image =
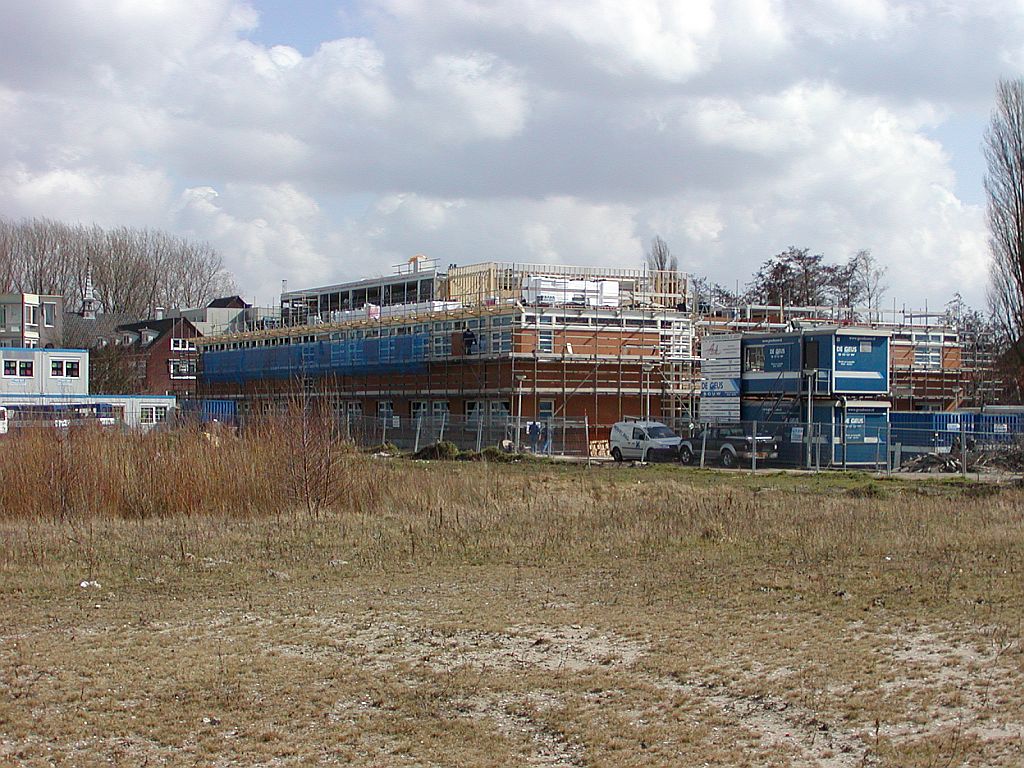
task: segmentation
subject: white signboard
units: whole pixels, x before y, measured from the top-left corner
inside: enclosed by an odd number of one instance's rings
[[[707,336],[701,342],[701,394],[699,410],[699,420],[704,423],[738,422],[740,417],[741,337],[737,334]]]

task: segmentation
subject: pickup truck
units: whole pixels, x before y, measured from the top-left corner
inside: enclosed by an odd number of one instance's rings
[[[717,459],[723,467],[730,468],[737,467],[740,461],[752,461],[754,454],[754,438],[749,434],[750,428],[737,424],[731,425],[711,425],[699,430],[690,437],[681,441],[679,449],[679,460],[687,466],[698,462],[702,447],[705,452],[706,462]],[[756,454],[758,462],[778,459],[778,443],[776,437],[766,434],[758,434],[756,441]]]

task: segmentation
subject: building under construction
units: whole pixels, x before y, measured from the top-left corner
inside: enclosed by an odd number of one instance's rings
[[[688,280],[678,272],[499,263],[491,262],[442,270],[422,257],[416,257],[389,276],[282,294],[280,327],[201,339],[200,397],[237,400],[240,412],[274,408],[296,390],[328,399],[340,415],[402,420],[458,418],[504,425],[512,419],[545,422],[563,419],[606,425],[628,416],[649,416],[674,425],[690,421],[700,383],[695,357],[696,319]]]
[[[569,421],[605,426],[627,417],[650,417],[680,429],[695,420],[700,389],[699,338],[715,333],[780,332],[819,325],[862,326],[890,334],[891,395],[893,410],[945,410],[1000,402],[982,345],[968,347],[945,315],[830,307],[712,306],[693,296],[692,282],[679,272],[490,262],[444,269],[423,257],[415,257],[388,276],[284,293],[275,318],[263,317],[254,329],[197,339],[201,356],[198,396],[236,401],[239,414],[276,409],[296,391],[326,399],[339,416],[394,423],[459,421],[496,427],[512,421]]]

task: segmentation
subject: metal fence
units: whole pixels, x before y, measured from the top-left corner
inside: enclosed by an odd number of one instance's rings
[[[691,451],[683,461],[698,466],[741,467],[751,469],[776,467],[813,470],[836,469],[860,469],[878,472],[921,471],[959,472],[988,471],[1024,472],[1024,434],[997,423],[993,426],[947,424],[942,430],[906,428],[886,422],[873,424],[856,421],[829,423],[763,422],[746,421],[733,424],[696,427],[684,436],[683,451]]]
[[[463,452],[480,452],[489,447],[495,447],[508,452],[520,452],[541,455],[586,457],[588,453],[590,425],[586,422],[562,419],[550,419],[545,421],[477,418],[443,413],[419,416],[415,418],[394,416],[374,417],[345,414],[339,416],[339,424],[357,445],[371,447],[391,444],[405,451],[415,452],[435,443],[450,442]]]
[[[894,413],[887,419],[884,411],[836,412],[822,421],[771,420],[688,427],[682,430],[680,452],[659,452],[662,459],[695,466],[758,469],[784,468],[810,470],[860,469],[878,472],[917,471],[991,471],[1024,472],[1024,418],[942,414],[934,418]],[[516,419],[507,414],[455,415],[446,412],[420,413],[414,417],[391,415],[375,417],[351,412],[331,403],[323,413],[333,422],[335,430],[365,449],[390,444],[410,453],[442,442],[454,444],[461,452],[480,452],[492,446],[506,452],[594,459],[618,457],[624,461],[642,461],[652,457],[651,440],[609,442],[612,425],[557,418],[541,420]],[[238,413],[237,425],[244,430],[254,418],[289,418],[290,403],[270,413]],[[235,414],[220,409],[206,414],[235,424]],[[327,403],[311,400],[307,406],[323,407]]]

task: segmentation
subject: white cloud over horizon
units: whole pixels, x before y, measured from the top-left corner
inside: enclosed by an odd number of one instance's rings
[[[889,302],[941,305],[957,290],[972,304],[983,305],[988,257],[981,196],[962,193],[980,187],[980,135],[942,144],[943,129],[984,123],[998,77],[1019,77],[1024,60],[1024,9],[1012,2],[827,2],[603,2],[520,0],[365,0],[337,5],[337,19],[359,21],[354,34],[326,39],[306,54],[261,25],[260,2],[181,0],[156,4],[108,3],[102,15],[86,0],[55,0],[45,5],[16,0],[0,33],[0,213],[9,218],[41,216],[73,222],[157,227],[210,242],[221,252],[245,295],[272,304],[285,278],[293,288],[381,273],[419,252],[446,264],[486,260],[635,265],[654,234],[663,236],[686,269],[729,285],[746,282],[761,262],[792,244],[838,261],[865,247],[889,268]]]

